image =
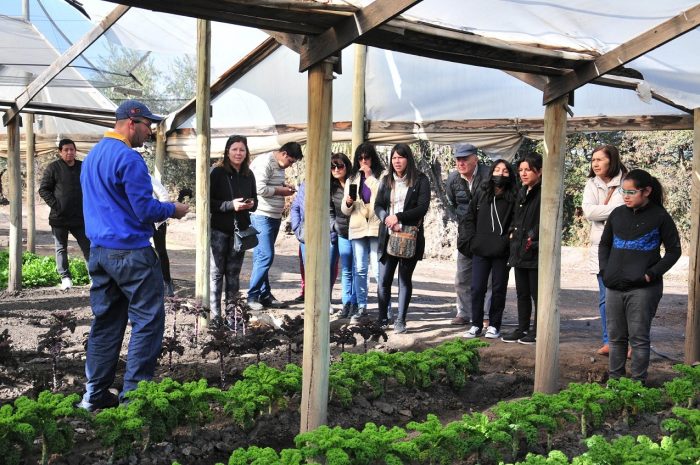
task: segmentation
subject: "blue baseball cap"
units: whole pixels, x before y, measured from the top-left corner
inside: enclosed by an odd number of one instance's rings
[[[145,118],[155,122],[158,122],[164,119],[164,117],[153,114],[146,105],[136,100],[126,100],[120,104],[115,113],[116,119],[117,121],[127,119],[138,117]]]
[[[466,157],[477,154],[477,147],[471,144],[467,143],[461,143],[463,144],[458,144],[454,146],[454,158],[459,158]]]

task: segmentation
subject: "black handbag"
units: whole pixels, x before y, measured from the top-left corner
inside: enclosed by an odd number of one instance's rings
[[[252,226],[250,226],[244,230],[239,229],[236,213],[234,211],[234,251],[238,253],[254,248],[258,245],[258,240],[257,235],[259,232]],[[232,200],[234,197],[233,188],[231,187],[230,178],[228,184]]]
[[[257,235],[259,232],[252,226],[250,226],[244,230],[239,229],[237,220],[234,220],[234,251],[239,252],[251,249],[258,245],[258,240]]]

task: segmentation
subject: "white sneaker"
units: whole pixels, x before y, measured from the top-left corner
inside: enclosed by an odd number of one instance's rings
[[[470,338],[468,339],[475,338],[481,336],[482,331],[482,327],[473,326],[463,334],[464,339],[465,338]]]
[[[73,285],[71,278],[67,277],[63,277],[61,283],[61,290],[65,290],[70,289]]]
[[[492,339],[496,339],[500,337],[500,333],[496,328],[492,326],[488,326],[488,327],[484,336],[486,338]]]

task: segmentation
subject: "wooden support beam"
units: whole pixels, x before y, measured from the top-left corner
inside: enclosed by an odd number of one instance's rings
[[[303,50],[306,37],[302,35],[298,34],[287,33],[269,30],[264,31],[280,44],[285,46],[296,53],[301,54]]]
[[[103,20],[58,58],[53,63],[34,79],[16,99],[14,104],[5,114],[3,118],[3,123],[7,126],[10,121],[53,79],[93,43],[120,18],[130,9],[130,7],[119,5],[112,10]]]
[[[210,87],[210,99],[214,99],[233,85],[237,81],[280,47],[280,45],[276,39],[272,38],[266,40],[222,74]],[[169,129],[175,129],[177,128],[195,114],[196,98],[191,100],[178,110],[176,111]]]
[[[693,157],[691,177],[691,212],[690,216],[691,224],[691,237],[689,245],[689,265],[688,278],[689,282],[688,299],[688,310],[685,334],[685,363],[689,365],[700,361],[700,108],[695,108],[694,113],[694,134]]]
[[[304,432],[316,429],[327,422],[329,360],[329,348],[330,262],[330,233],[329,214],[330,186],[328,181],[331,149],[332,93],[333,72],[331,63],[323,62],[311,67],[308,73],[308,103],[309,129],[306,153],[306,168],[305,229],[306,257],[305,305],[304,322],[303,371],[300,432]]]
[[[27,239],[26,248],[28,252],[36,253],[36,229],[35,210],[36,206],[35,195],[35,146],[34,123],[34,114],[24,114],[25,143],[26,146],[25,151],[26,174],[27,212]]]
[[[197,72],[196,95],[196,121],[197,145],[198,149],[196,163],[196,211],[200,213],[196,215],[196,229],[195,300],[205,308],[209,308],[209,301],[210,289],[209,284],[210,266],[209,262],[210,244],[210,182],[209,178],[210,162],[210,120],[211,116],[210,101],[210,84],[211,30],[210,21],[198,19],[197,24]]]
[[[330,28],[318,36],[310,36],[309,41],[300,58],[300,72],[306,71],[311,66],[325,59],[341,50],[361,36],[375,28],[382,25],[421,1],[422,0],[375,0],[351,16],[342,20],[337,26]]]
[[[566,145],[566,122],[567,114],[565,108],[569,95],[565,95],[546,106],[544,119],[545,151],[542,177],[539,236],[538,285],[537,313],[536,318],[537,328],[534,392],[553,393],[558,391],[559,375],[559,342],[560,320],[559,306],[561,251],[561,236],[563,216],[563,201],[564,195],[563,182],[565,173],[564,168]]]
[[[166,137],[165,122],[158,123],[156,130],[156,144],[155,148],[154,171],[154,175],[157,180],[162,183],[163,178],[166,154],[166,145],[167,141]]]
[[[365,80],[367,56],[367,46],[355,43],[354,83],[353,89],[352,112],[352,149],[351,158],[358,146],[364,142],[365,136]]]
[[[700,3],[632,39],[599,57],[592,62],[580,66],[558,78],[551,79],[543,95],[543,103],[547,104],[602,75],[631,61],[686,33],[700,25]]]
[[[21,290],[22,278],[22,199],[21,176],[20,145],[20,129],[21,117],[16,117],[9,120],[10,122],[7,126],[7,142],[8,150],[7,167],[9,182],[10,222],[9,233],[9,269],[7,291],[12,292],[17,292]]]

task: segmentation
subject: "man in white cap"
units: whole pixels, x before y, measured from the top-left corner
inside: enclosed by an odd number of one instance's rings
[[[126,393],[136,388],[139,381],[151,379],[161,350],[165,319],[163,278],[158,258],[150,243],[154,223],[171,218],[182,218],[189,208],[186,204],[161,202],[152,197],[153,188],[146,164],[140,154],[134,148],[141,146],[152,135],[151,125],[163,118],[152,113],[143,103],[128,99],[117,108],[114,130],[107,132],[104,137],[87,155],[82,165],[81,180],[86,233],[91,242],[89,272],[92,282],[90,293],[91,306],[94,316],[88,341],[86,364],[86,392],[79,406],[91,411],[117,405]],[[132,324],[123,388],[119,398],[108,391],[114,380],[127,321]]]
[[[453,146],[456,168],[448,177],[446,185],[446,194],[449,202],[457,217],[458,222],[465,218],[469,208],[469,204],[474,194],[484,181],[488,180],[489,168],[478,161],[477,148],[473,144],[464,143]],[[456,306],[457,314],[450,324],[457,325],[466,325],[470,323],[471,303],[472,259],[457,250],[457,268],[455,278]],[[486,301],[490,303],[491,295],[490,279],[486,297]]]

